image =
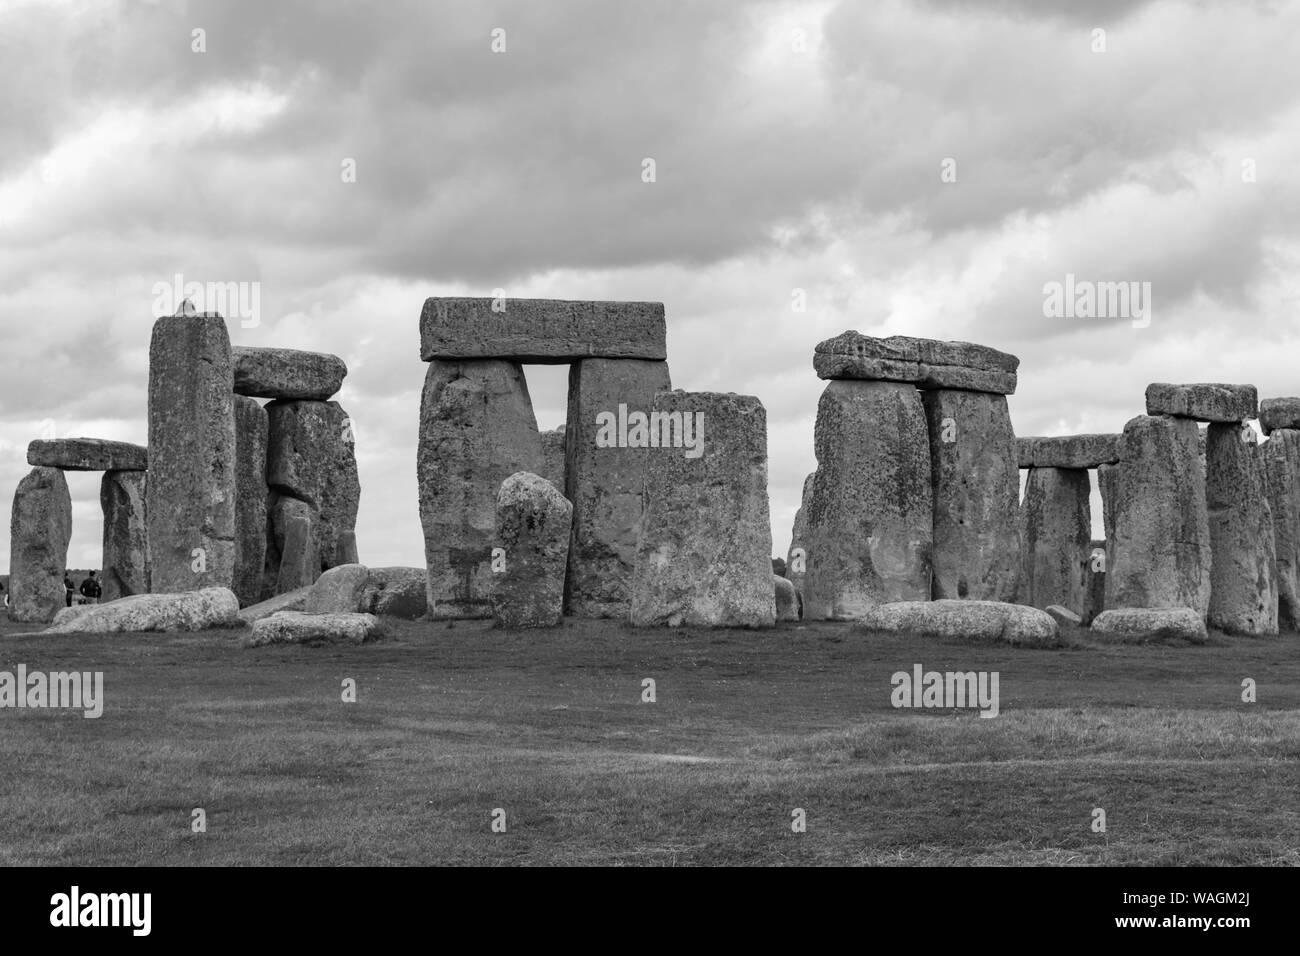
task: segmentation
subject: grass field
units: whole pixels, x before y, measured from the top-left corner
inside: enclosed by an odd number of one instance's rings
[[[607,622],[572,621],[554,632],[503,632],[479,622],[398,624],[389,640],[368,646],[241,649],[236,632],[167,635],[16,637],[19,626],[0,624],[0,669],[104,671],[106,710],[98,720],[65,711],[0,710],[0,864],[1300,864],[1300,639],[1216,639],[1205,647],[1108,647],[1075,634],[1066,650],[1032,650],[854,633],[845,625],[784,626],[772,632],[635,630]],[[974,712],[897,710],[890,706],[890,675],[920,662],[927,670],[998,670],[1001,716],[981,720]],[[1258,703],[1241,703],[1241,680],[1257,681]],[[191,810],[206,810],[207,833],[191,833]],[[643,678],[655,679],[657,703],[641,703]],[[807,832],[791,832],[792,809],[806,810]],[[341,701],[343,679],[356,679],[357,702]],[[505,809],[506,833],[489,828],[495,807]],[[1096,807],[1106,810],[1106,833],[1091,830]]]

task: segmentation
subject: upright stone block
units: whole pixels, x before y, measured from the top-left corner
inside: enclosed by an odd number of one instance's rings
[[[1267,442],[1260,447],[1264,467],[1274,534],[1279,594],[1279,627],[1291,632],[1300,631],[1300,430],[1274,427]]]
[[[642,517],[642,495],[650,435],[647,422],[657,393],[671,388],[668,364],[661,361],[589,359],[574,364],[570,370],[566,435],[566,495],[573,504],[573,532],[566,585],[566,607],[574,616],[625,619],[629,609],[631,581]]]
[[[492,360],[429,363],[422,398],[418,460],[419,499],[428,574],[429,617],[436,619],[492,617],[490,554],[496,534],[496,500],[502,481],[521,470],[536,473],[544,468],[544,455],[523,372],[518,363]]]
[[[808,559],[804,598],[805,619],[856,619],[874,604],[930,600],[933,506],[928,429],[919,392],[911,385],[888,382],[831,381],[820,398],[815,429],[815,451],[819,463],[808,513]]]
[[[934,510],[932,566],[932,598],[1013,602],[1018,594],[1020,573],[1019,484],[1015,439],[1005,396],[991,393],[944,389],[922,393],[928,426]]]
[[[720,627],[767,627],[775,625],[776,606],[771,567],[772,546],[767,488],[766,410],[756,397],[729,393],[675,391],[657,394],[649,424],[660,440],[642,452],[645,460],[645,506],[633,578],[630,620],[634,626],[693,625]]]
[[[234,575],[235,539],[235,440],[231,347],[226,324],[218,314],[163,316],[154,323],[150,351],[147,509],[150,585],[154,593],[180,592],[211,587],[231,587]]]
[[[793,522],[791,542],[787,555],[786,575],[796,588],[801,609],[803,605],[809,545],[808,518],[816,475],[816,470],[805,478],[802,489],[800,506],[797,510]]]
[[[270,506],[266,580],[263,595],[267,598],[313,585],[323,572],[317,544],[320,538],[315,528],[317,513],[308,503],[288,496],[272,495]]]
[[[539,474],[564,495],[566,488],[565,476],[566,470],[566,426],[562,425],[555,429],[540,433],[544,459],[544,471]]]
[[[147,486],[147,471],[107,471],[101,481],[100,499],[103,516],[102,602],[106,603],[120,598],[149,592],[147,521],[146,510]]]
[[[550,482],[534,474],[523,472],[508,477],[501,485],[496,504],[496,538],[502,565],[493,575],[492,605],[497,626],[515,628],[556,626],[562,621],[564,584],[571,531],[572,505]]]
[[[236,506],[235,570],[233,588],[243,608],[262,600],[263,579],[267,542],[267,478],[268,418],[266,410],[253,398],[237,395],[234,404],[236,435],[235,484]]]
[[[1209,606],[1211,557],[1204,472],[1198,450],[1197,426],[1193,419],[1164,416],[1138,416],[1125,424],[1119,489],[1114,525],[1114,549],[1108,569],[1106,587],[1106,609],[1189,607],[1204,619]]]
[[[51,621],[58,610],[65,606],[65,591],[63,584],[72,520],[70,493],[63,472],[56,468],[37,466],[20,481],[14,496],[11,514],[10,590],[10,620],[27,623],[45,623]]]
[[[1060,605],[1083,617],[1089,609],[1090,541],[1091,522],[1089,473],[1081,469],[1033,468],[1028,471],[1022,512],[1024,568],[1020,602],[1043,610],[1052,605]]]
[[[1253,429],[1239,424],[1211,424],[1208,429],[1206,495],[1212,560],[1208,624],[1228,633],[1257,636],[1277,636],[1279,595],[1273,521],[1262,460]]]

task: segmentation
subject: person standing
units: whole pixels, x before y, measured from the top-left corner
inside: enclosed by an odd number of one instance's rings
[[[95,572],[92,570],[89,575],[81,584],[80,589],[83,604],[95,604],[100,596],[102,592],[101,586],[95,577]]]
[[[65,571],[64,584],[66,595],[66,606],[72,607],[73,596],[76,590],[74,583],[67,572]]]

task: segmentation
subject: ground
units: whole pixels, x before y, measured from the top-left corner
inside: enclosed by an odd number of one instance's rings
[[[241,648],[235,630],[192,634],[20,637],[18,625],[0,624],[0,670],[103,671],[106,703],[101,719],[55,710],[0,709],[0,864],[1300,864],[1300,639],[1214,638],[1210,646],[1105,646],[1073,632],[1065,649],[1035,650],[854,632],[847,624],[787,625],[770,632],[633,629],[611,622],[569,621],[553,631],[498,631],[483,622],[397,624],[389,640],[361,647]],[[1001,714],[984,720],[973,711],[893,709],[890,676],[920,663],[926,670],[999,671]],[[1258,703],[1241,702],[1244,678],[1256,681]],[[794,808],[806,811],[806,833],[791,832]],[[191,832],[193,809],[206,812],[207,832]],[[656,703],[641,702],[645,678],[654,679]],[[496,808],[505,810],[506,833],[491,832]],[[356,681],[356,703],[341,700],[346,678]],[[1094,808],[1106,810],[1106,831],[1093,832]]]

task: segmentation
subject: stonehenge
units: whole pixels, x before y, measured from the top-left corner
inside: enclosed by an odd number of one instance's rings
[[[88,438],[65,438],[67,439],[34,440],[28,445],[27,460],[29,465],[52,467],[67,471],[103,471],[142,472],[147,469],[147,449],[141,446],[125,442]]]
[[[1210,598],[1207,616],[1208,625],[1228,633],[1262,636],[1277,635],[1279,595],[1273,519],[1267,492],[1263,461],[1257,445],[1254,430],[1236,423],[1211,423],[1208,430],[1206,464],[1206,494],[1211,552]]]
[[[1091,528],[1089,475],[1085,469],[1037,467],[1029,469],[1021,512],[1023,543],[1023,566],[1021,603],[1044,610],[1053,605],[1063,606],[1083,618],[1088,603]]]
[[[15,493],[11,515],[10,596],[9,614],[12,621],[32,623],[49,623],[65,603],[64,575],[72,525],[72,503],[66,480],[61,469],[37,465],[19,484]]]
[[[106,471],[101,481],[100,499],[103,516],[102,601],[106,602],[149,591],[147,524],[145,516],[147,472],[142,471]]]
[[[520,472],[510,476],[501,484],[496,503],[496,551],[493,562],[492,608],[495,621],[500,627],[552,627],[560,624],[563,614],[564,582],[570,543],[573,506],[550,481],[528,472]]]

